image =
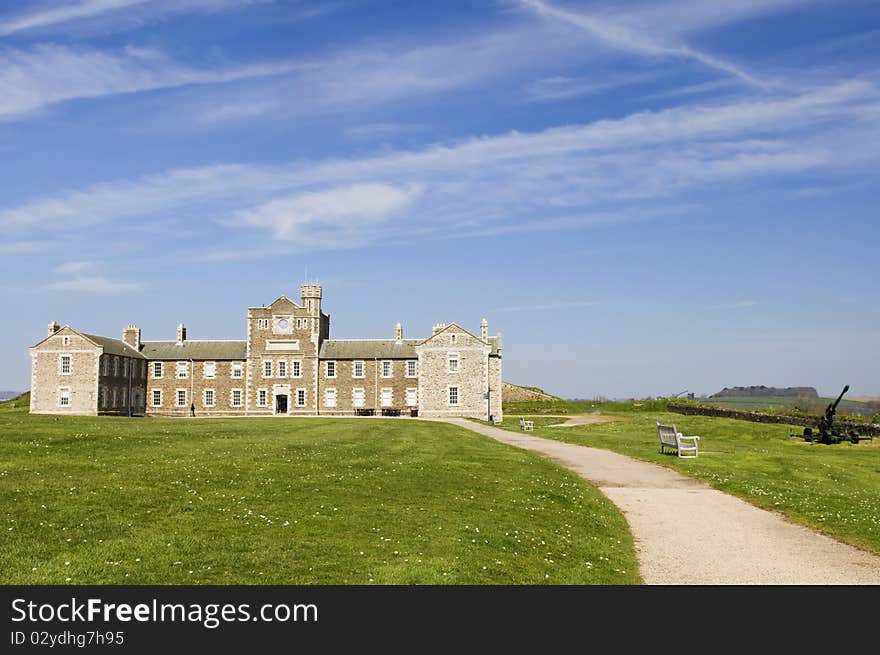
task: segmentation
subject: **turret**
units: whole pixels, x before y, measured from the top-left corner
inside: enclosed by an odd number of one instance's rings
[[[185,325],[181,322],[177,327],[177,337],[176,342],[178,346],[182,346],[185,341],[186,341],[187,333]]]
[[[126,344],[138,351],[140,350],[141,336],[141,330],[133,324],[129,324],[123,331],[122,341]]]
[[[51,336],[58,332],[61,326],[54,320],[48,324],[48,336]]]
[[[315,317],[319,317],[321,312],[321,306],[322,290],[321,286],[314,284],[303,284],[301,287],[301,292],[302,306],[306,308],[310,316]]]

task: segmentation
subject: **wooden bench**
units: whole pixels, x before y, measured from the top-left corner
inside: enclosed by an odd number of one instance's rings
[[[678,432],[675,425],[664,425],[657,422],[657,426],[660,443],[660,452],[664,454],[666,448],[674,449],[677,453],[678,457],[685,458],[696,458],[698,455],[698,446],[697,441],[701,438],[698,436],[685,436]]]
[[[521,430],[529,431],[533,430],[533,421],[529,420],[525,420],[524,417],[520,417],[520,426]]]

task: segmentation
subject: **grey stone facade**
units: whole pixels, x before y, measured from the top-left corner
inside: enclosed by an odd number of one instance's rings
[[[247,309],[247,338],[243,341],[200,341],[187,339],[186,327],[179,324],[175,341],[142,341],[139,328],[128,324],[119,340],[82,333],[71,327],[50,323],[48,337],[29,349],[32,360],[31,413],[190,416],[262,416],[367,415],[501,417],[501,334],[489,337],[485,318],[478,336],[453,323],[436,325],[427,339],[403,339],[401,324],[396,326],[394,339],[330,340],[330,316],[322,312],[322,288],[316,285],[302,285],[300,304],[282,296],[269,305]]]

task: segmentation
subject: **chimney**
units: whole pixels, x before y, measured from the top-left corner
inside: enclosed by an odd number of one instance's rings
[[[55,321],[53,320],[48,326],[48,336],[51,336],[55,334],[60,328],[59,324]]]
[[[400,322],[399,321],[396,325],[395,332],[395,338],[398,342],[402,341],[402,326]]]
[[[133,324],[129,324],[123,331],[123,336],[122,341],[126,344],[138,351],[140,350],[141,336],[141,330]]]
[[[433,326],[433,329],[432,336],[437,334],[441,331],[447,327],[445,323],[438,323]]]
[[[481,333],[481,338],[485,343],[488,338],[488,325],[487,321],[484,317],[481,322],[481,328],[480,335]]]
[[[186,339],[186,328],[184,324],[180,323],[177,327],[177,346],[183,345],[183,343]]]

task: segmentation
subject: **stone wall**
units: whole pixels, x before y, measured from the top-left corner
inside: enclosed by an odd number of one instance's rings
[[[146,387],[146,414],[164,416],[189,416],[191,403],[195,405],[196,416],[213,415],[241,415],[245,414],[246,384],[244,366],[242,366],[242,378],[233,378],[232,361],[215,361],[215,377],[205,378],[206,361],[173,360],[153,360],[148,363],[148,377]],[[186,364],[187,378],[177,378],[177,362],[181,361]],[[205,392],[208,388],[214,391],[214,407],[208,407],[205,402]],[[235,407],[232,403],[232,392],[235,388],[241,391],[241,406]],[[185,401],[182,407],[177,404],[177,390],[184,390]],[[161,402],[159,406],[154,405],[154,391],[161,391]],[[155,375],[155,362],[160,362],[162,366],[161,377]]]
[[[44,414],[64,414],[97,415],[98,387],[98,361],[102,349],[68,328],[63,328],[55,334],[31,349],[32,367],[30,412]],[[61,372],[61,356],[70,357],[70,367],[67,375]],[[69,389],[69,404],[62,406],[60,402],[60,392],[62,388]]]
[[[128,415],[130,407],[132,415],[141,415],[145,414],[146,386],[145,370],[146,360],[107,354],[102,354],[99,361],[98,394],[98,414]]]
[[[318,382],[319,386],[319,414],[324,415],[354,415],[356,409],[353,403],[353,389],[364,389],[364,409],[374,409],[377,416],[381,414],[382,409],[399,409],[402,415],[407,415],[412,408],[418,409],[418,393],[419,381],[418,377],[406,377],[406,360],[370,360],[321,360]],[[360,378],[353,378],[354,361],[364,361],[364,377]],[[326,403],[326,389],[336,389],[336,407],[329,407]],[[333,378],[326,377],[327,361],[335,361],[337,375]],[[391,405],[382,406],[382,389],[391,389]],[[391,362],[391,377],[382,377],[382,361]],[[415,389],[415,405],[410,405],[407,401],[407,389]]]
[[[682,405],[671,403],[667,406],[669,411],[689,415],[694,415],[729,418],[761,423],[773,423],[816,428],[817,418],[778,415],[742,410],[736,410],[690,405]],[[852,430],[862,435],[869,436],[880,436],[880,424],[871,424],[835,419],[835,425],[847,430]]]
[[[489,345],[471,335],[461,328],[453,324],[416,348],[419,358],[419,416],[468,416],[485,419],[488,414],[487,402],[484,396],[489,384]],[[458,406],[449,405],[449,388],[455,386],[458,390]],[[449,356],[455,353],[459,356],[458,372],[449,371]]]

